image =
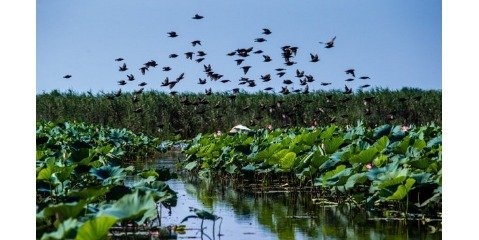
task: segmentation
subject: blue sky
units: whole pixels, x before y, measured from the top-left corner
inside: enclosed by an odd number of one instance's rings
[[[172,89],[177,91],[202,92],[207,88],[220,92],[239,87],[248,91],[257,91],[272,86],[278,93],[285,78],[294,81],[288,88],[292,90],[302,88],[296,75],[296,70],[304,71],[306,75],[313,75],[315,81],[308,84],[310,90],[344,89],[345,84],[356,89],[361,85],[368,84],[372,87],[399,89],[403,87],[411,87],[425,89],[442,89],[441,62],[442,46],[441,1],[421,1],[413,0],[391,1],[378,0],[360,1],[349,0],[335,1],[316,1],[257,0],[234,1],[209,0],[197,1],[128,1],[124,0],[106,1],[78,1],[40,0],[36,6],[36,93],[48,92],[54,89],[65,91],[69,89],[79,92],[91,92],[131,91],[139,88],[139,82],[146,82],[145,90],[171,91],[159,84],[167,77],[173,81],[183,72],[186,77]],[[225,55],[239,48],[253,47],[253,51],[262,50],[274,60],[264,63],[261,54],[250,54],[239,67],[234,60],[242,57]],[[202,64],[210,64],[213,70],[232,82],[209,81],[204,85],[197,84],[199,78],[206,78]],[[287,67],[281,56],[281,49],[283,45],[298,46],[298,53],[292,60],[298,63]],[[200,63],[185,58],[184,52],[199,50],[206,52],[205,60]],[[160,64],[141,75],[139,68],[150,59]],[[241,76],[256,80],[257,87],[251,88],[238,84]],[[117,71],[121,63],[113,60],[121,56],[129,69],[125,72]],[[343,71],[354,67],[357,77],[351,82],[344,81],[351,77]],[[127,79],[126,74],[133,74],[136,79],[123,86],[118,85],[118,81]],[[328,49],[318,42],[327,41],[336,36],[334,47]],[[275,68],[286,68],[286,74],[281,78],[276,75]],[[272,74],[272,81],[265,83],[261,81],[260,75]],[[311,53],[319,55],[320,61],[315,63],[309,62]],[[179,35],[176,39],[167,36],[168,31],[176,31]],[[262,28],[271,28],[272,35],[262,35]],[[246,75],[240,67],[247,65],[252,66]],[[201,40],[201,46],[192,47],[192,40]],[[191,19],[197,13],[205,17],[200,20]],[[172,60],[167,56],[174,52],[180,56]],[[254,40],[260,37],[266,38],[266,42],[259,43]],[[170,72],[161,71],[164,66],[172,67]],[[359,76],[370,76],[369,80],[359,80]],[[320,82],[332,82],[330,86],[321,86]],[[67,74],[73,75],[69,80],[62,77]]]

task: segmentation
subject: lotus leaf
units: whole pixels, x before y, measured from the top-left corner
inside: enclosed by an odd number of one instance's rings
[[[97,240],[104,239],[109,239],[107,238],[109,231],[109,229],[119,220],[115,217],[109,216],[100,216],[93,219],[86,221],[78,230],[75,240],[84,240],[99,239]]]

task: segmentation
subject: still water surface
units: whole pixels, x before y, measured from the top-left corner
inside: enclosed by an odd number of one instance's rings
[[[286,240],[303,239],[442,239],[440,230],[432,233],[432,228],[417,221],[406,223],[402,221],[378,221],[368,220],[368,213],[352,209],[346,206],[338,207],[330,207],[313,204],[311,194],[307,193],[279,192],[267,194],[248,194],[234,190],[230,188],[189,182],[181,178],[167,181],[169,185],[178,195],[178,204],[169,211],[163,207],[162,211],[161,226],[179,225],[184,217],[194,214],[188,210],[193,207],[211,212],[223,218],[220,229],[220,219],[215,224],[215,231],[213,235],[213,222],[205,220],[203,227],[205,228],[203,236],[200,231],[201,219],[190,218],[185,222],[187,229],[184,234],[178,234],[178,239],[220,239],[224,240],[233,239],[282,239]],[[159,165],[174,168],[175,159],[161,159]],[[222,230],[220,236],[218,230]]]

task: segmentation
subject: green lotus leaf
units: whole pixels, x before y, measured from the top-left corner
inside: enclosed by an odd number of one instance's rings
[[[382,189],[387,188],[391,186],[394,186],[402,184],[407,177],[408,176],[396,176],[398,177],[394,177],[394,178],[381,181],[380,182],[379,186],[378,184],[378,189]]]
[[[357,163],[365,164],[367,163],[371,163],[377,155],[378,151],[376,148],[370,148],[362,151],[358,154],[349,158],[349,162],[352,164]]]
[[[292,152],[289,152],[283,156],[279,161],[280,167],[284,170],[291,170],[296,164],[299,159],[296,158],[296,153]]]
[[[375,139],[382,138],[380,137],[389,135],[392,128],[392,126],[388,124],[386,124],[381,126],[380,126],[374,129],[373,132],[373,138]]]
[[[367,173],[363,172],[361,173],[357,173],[350,176],[349,177],[347,181],[344,186],[346,190],[352,189],[356,184],[363,184],[367,181],[368,177],[367,178]]]
[[[43,213],[44,217],[47,218],[54,217],[61,221],[65,220],[69,218],[76,218],[84,209],[86,205],[86,201],[82,200],[78,202],[68,203],[63,203],[51,206],[44,208]]]
[[[393,150],[394,153],[401,154],[406,154],[408,148],[410,144],[410,140],[411,140],[409,136],[406,137],[400,141],[399,145],[394,149]]]
[[[388,144],[389,146],[389,142],[390,142],[388,137],[387,136],[383,136],[374,143],[373,146],[374,147],[376,148],[378,152],[380,152],[387,148]]]
[[[388,156],[383,154],[379,154],[373,161],[374,166],[378,167],[382,167],[384,165],[388,162]]]
[[[88,202],[90,202],[97,198],[101,196],[103,196],[109,191],[108,187],[97,186],[93,186],[91,187],[80,189],[74,189],[68,192],[68,196],[72,197],[76,197],[80,199],[80,200],[84,200]]]
[[[413,147],[419,150],[421,150],[428,145],[427,144],[423,139],[416,139],[413,144]]]
[[[118,181],[124,179],[126,176],[126,172],[125,174],[124,169],[119,166],[116,166],[107,165],[97,168],[95,168],[90,171],[94,177],[95,176],[98,180],[105,182],[103,183],[110,183]]]
[[[156,217],[157,213],[156,205],[154,201],[153,196],[149,193],[141,194],[137,191],[131,194],[125,195],[117,201],[109,208],[101,210],[98,216],[103,216],[107,215],[112,216],[116,218],[120,221],[127,220],[131,220],[135,221],[139,224],[143,224],[147,219],[152,219]]]
[[[313,166],[315,168],[320,168],[324,163],[330,159],[330,157],[326,155],[321,155],[320,151],[318,150],[319,151],[315,151],[311,159],[311,166]],[[330,167],[328,167],[324,166],[325,167],[322,167],[326,169]]]
[[[324,140],[326,139],[330,139],[332,137],[334,132],[336,131],[337,127],[338,126],[332,125],[331,126],[327,128],[323,131],[322,131],[320,135],[320,139]]]
[[[40,240],[55,240],[68,239],[72,239],[76,236],[77,230],[81,223],[79,222],[75,219],[69,218],[61,223],[57,228],[56,231],[51,232],[43,234],[43,235]]]
[[[108,239],[109,229],[117,222],[117,218],[110,216],[100,216],[85,222],[78,230],[75,240],[86,240],[97,239],[99,240],[104,239]]]
[[[387,200],[400,200],[404,198],[408,193],[411,189],[415,182],[416,181],[412,178],[409,178],[405,181],[407,182],[403,185],[399,185],[397,189],[392,195],[387,198]]]
[[[159,177],[159,174],[154,170],[156,169],[150,169],[147,171],[145,171],[138,174],[143,178],[154,177],[155,179]]]
[[[185,165],[184,168],[185,169],[189,171],[192,171],[196,166],[197,168],[198,162],[196,161],[192,161],[194,162],[191,162]]]
[[[338,136],[339,137],[333,137],[329,139],[325,139],[323,143],[324,143],[325,152],[328,154],[332,154],[338,150],[340,146],[344,143],[344,139],[343,138]]]
[[[234,174],[236,171],[238,167],[237,166],[233,164],[229,164],[225,169],[226,172],[230,174]]]

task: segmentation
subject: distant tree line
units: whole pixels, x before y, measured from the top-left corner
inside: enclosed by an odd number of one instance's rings
[[[360,119],[365,125],[371,127],[387,123],[419,125],[430,122],[442,125],[442,94],[440,90],[425,90],[409,88],[404,88],[400,90],[376,89],[348,94],[337,90],[327,91],[315,91],[307,94],[301,93],[278,94],[261,92],[255,93],[240,92],[236,93],[178,93],[174,95],[162,92],[154,91],[114,94],[77,93],[71,90],[64,92],[55,91],[36,95],[36,121],[50,121],[57,122],[72,121],[83,122],[118,128],[124,128],[164,139],[184,139],[193,137],[199,133],[224,132],[239,124],[252,128],[266,128],[269,124],[273,127],[320,126],[335,124],[339,126],[353,125]]]

